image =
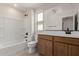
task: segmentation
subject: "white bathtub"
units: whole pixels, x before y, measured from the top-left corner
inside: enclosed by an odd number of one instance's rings
[[[17,52],[26,50],[27,49],[26,42],[24,41],[22,42],[17,42],[13,43],[15,42],[8,44],[0,44],[0,56],[17,56]]]

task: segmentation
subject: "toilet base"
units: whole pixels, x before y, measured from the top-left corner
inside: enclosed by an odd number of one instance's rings
[[[37,41],[32,41],[27,43],[28,48],[28,52],[31,54],[36,52],[36,45]]]
[[[33,48],[28,48],[28,53],[30,53],[31,54],[36,52],[36,48],[35,48],[31,47]]]

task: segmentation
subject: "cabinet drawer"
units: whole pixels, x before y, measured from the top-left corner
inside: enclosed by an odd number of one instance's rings
[[[38,38],[44,39],[48,39],[49,41],[50,37],[51,36],[45,35],[38,35]]]
[[[38,40],[38,44],[42,44],[42,45],[46,43],[46,40],[39,38]]]
[[[69,39],[65,37],[54,37],[54,41],[63,42],[67,43],[68,41],[69,43]]]
[[[69,44],[70,43],[75,45],[79,45],[79,38],[70,38]]]
[[[66,43],[75,45],[79,45],[79,39],[77,38],[64,37],[54,37],[54,41]]]

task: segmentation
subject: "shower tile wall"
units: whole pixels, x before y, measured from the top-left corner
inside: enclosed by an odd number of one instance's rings
[[[23,41],[24,37],[24,20],[22,19],[13,18],[9,17],[0,16],[0,43],[4,44],[16,42],[21,41]]]

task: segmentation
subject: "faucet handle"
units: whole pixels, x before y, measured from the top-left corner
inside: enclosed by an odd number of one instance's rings
[[[25,35],[28,35],[28,32],[26,32]]]
[[[28,39],[24,40],[27,41],[27,40]]]
[[[24,37],[27,38],[27,36]]]

